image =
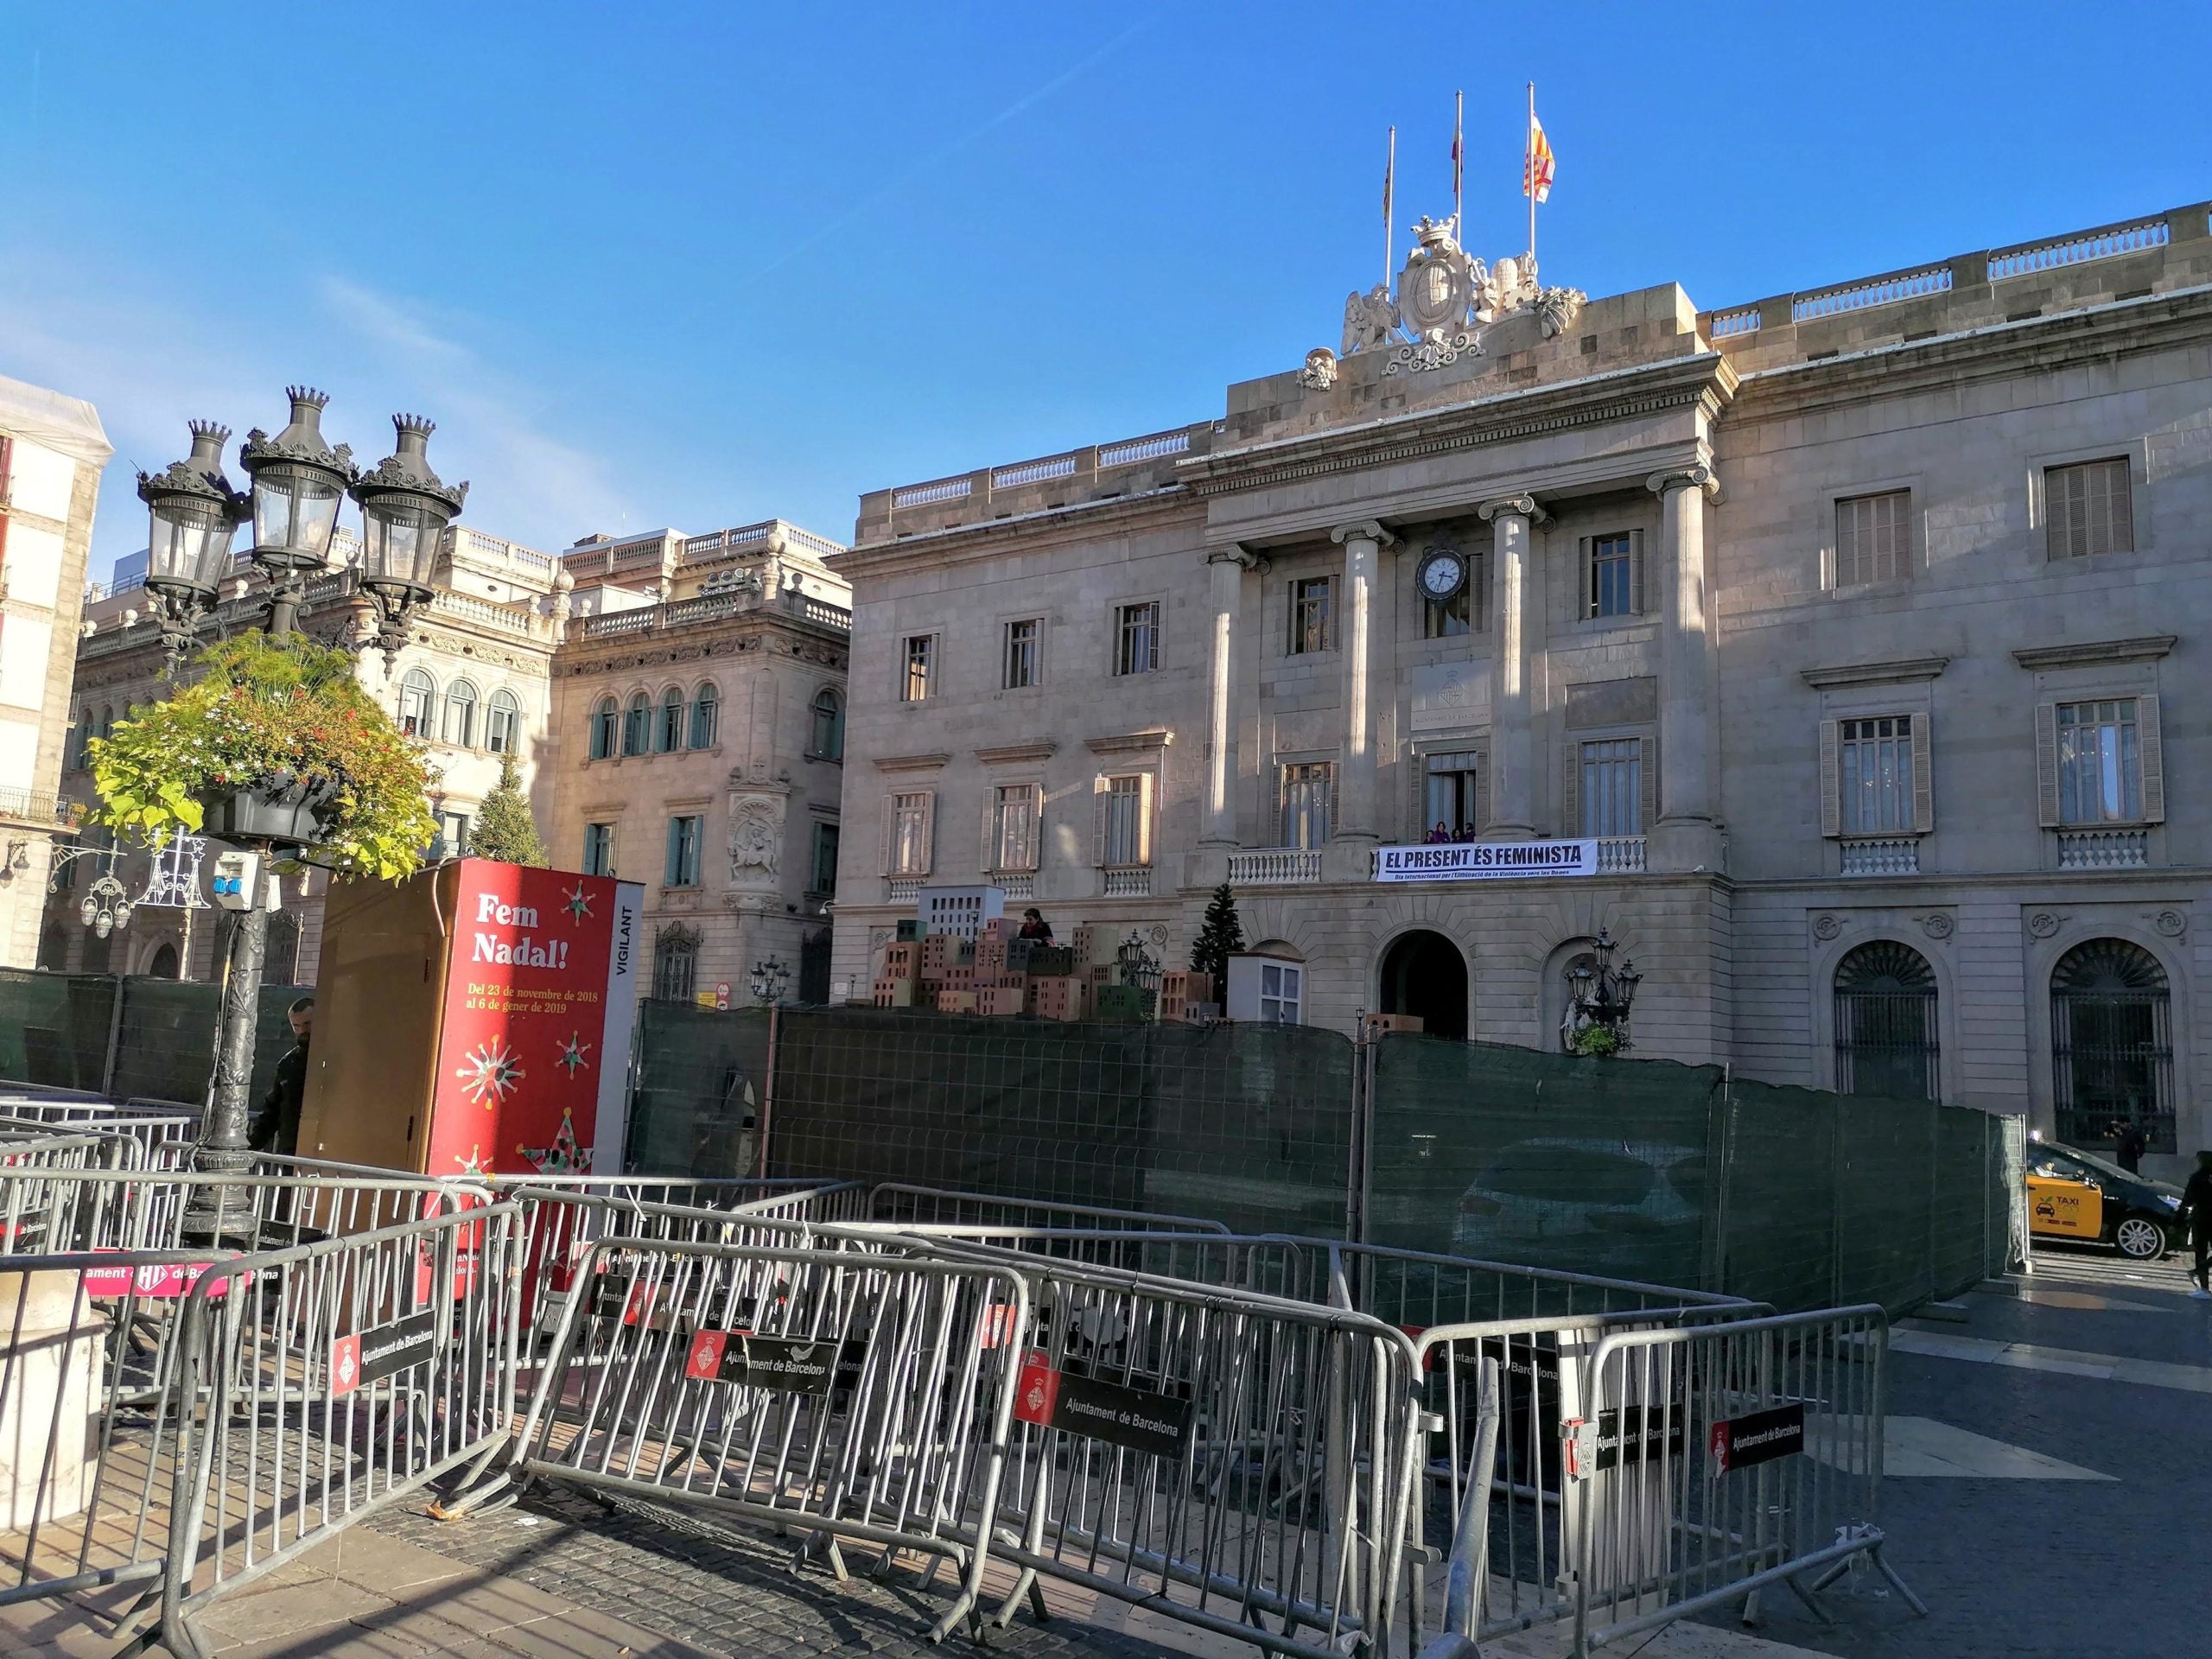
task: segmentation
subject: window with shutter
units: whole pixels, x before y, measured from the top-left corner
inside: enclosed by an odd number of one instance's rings
[[[1283,847],[1304,850],[1316,849],[1327,843],[1335,814],[1335,767],[1332,762],[1286,763],[1281,766],[1281,829]]]
[[[1631,738],[1583,741],[1580,746],[1580,776],[1573,793],[1579,805],[1579,835],[1587,837],[1629,837],[1643,835],[1647,810],[1646,791],[1650,768],[1645,764],[1647,740]]]
[[[910,791],[891,797],[886,852],[887,876],[914,876],[930,874],[934,796],[932,791]]]
[[[1834,504],[1835,564],[1833,582],[1837,588],[1906,579],[1912,574],[1909,489],[1838,499]]]
[[[1151,850],[1148,819],[1151,794],[1149,774],[1130,774],[1107,778],[1101,798],[1103,812],[1099,862],[1105,868],[1136,868],[1149,865]]]
[[[2057,822],[2067,826],[2148,822],[2145,812],[2142,705],[2152,699],[2115,698],[2056,704],[2055,717]],[[2158,804],[2163,815],[2163,788]]]
[[[2130,464],[2124,456],[2048,467],[2044,474],[2048,557],[2056,560],[2133,550]]]
[[[1856,836],[1893,836],[1912,832],[1916,823],[1914,803],[1916,772],[1912,718],[1900,715],[1847,720],[1840,723],[1838,763],[1841,834]]]
[[[994,787],[986,801],[983,868],[987,871],[1024,871],[1035,869],[1040,788],[1033,783]]]

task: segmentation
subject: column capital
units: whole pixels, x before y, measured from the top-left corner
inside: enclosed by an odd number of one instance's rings
[[[1370,519],[1350,523],[1333,529],[1331,533],[1332,542],[1341,545],[1356,539],[1363,539],[1373,543],[1378,550],[1387,549],[1397,543],[1398,537],[1378,521]]]
[[[1478,516],[1485,523],[1493,523],[1499,515],[1516,515],[1528,519],[1535,525],[1548,522],[1550,516],[1529,494],[1522,493],[1489,499],[1478,504],[1476,510]]]
[[[1653,493],[1663,497],[1669,490],[1694,488],[1700,490],[1711,499],[1717,500],[1721,491],[1718,479],[1712,467],[1703,461],[1688,467],[1656,472],[1646,479],[1646,487]]]
[[[1265,555],[1254,551],[1240,543],[1230,543],[1207,549],[1205,560],[1209,565],[1219,563],[1235,563],[1247,573],[1256,574],[1268,571],[1271,563]]]

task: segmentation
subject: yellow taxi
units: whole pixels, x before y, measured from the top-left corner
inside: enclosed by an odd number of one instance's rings
[[[2109,1245],[2137,1262],[2157,1260],[2182,1242],[2180,1189],[2124,1170],[2102,1158],[2055,1142],[2036,1141],[2028,1147],[2026,1174],[2031,1234],[2036,1240],[2064,1240]]]

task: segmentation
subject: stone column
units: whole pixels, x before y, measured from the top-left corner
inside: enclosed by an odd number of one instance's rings
[[[1235,670],[1236,621],[1241,607],[1243,578],[1246,571],[1264,569],[1267,561],[1234,544],[1208,553],[1210,604],[1207,768],[1201,810],[1200,845],[1229,848],[1237,846],[1235,791],[1237,785],[1235,718],[1232,693]]]
[[[1646,486],[1662,499],[1662,515],[1656,560],[1660,601],[1659,821],[1648,828],[1648,868],[1658,870],[1720,870],[1719,836],[1713,784],[1717,721],[1714,619],[1708,607],[1704,530],[1707,501],[1719,489],[1711,467],[1702,464],[1651,474]]]
[[[1370,519],[1334,529],[1332,538],[1344,548],[1344,588],[1341,628],[1345,730],[1344,774],[1338,793],[1340,822],[1331,826],[1332,841],[1375,841],[1379,837],[1377,736],[1371,690],[1371,645],[1380,553],[1397,539],[1377,522]]]
[[[1489,753],[1491,823],[1486,832],[1501,839],[1535,836],[1535,765],[1534,679],[1543,639],[1542,588],[1533,548],[1532,529],[1548,518],[1530,495],[1522,494],[1480,503],[1478,514],[1494,527],[1491,609],[1492,654],[1491,727]]]

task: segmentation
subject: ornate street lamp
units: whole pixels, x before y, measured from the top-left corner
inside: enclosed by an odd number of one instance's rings
[[[447,526],[461,512],[469,485],[446,486],[428,466],[425,446],[435,425],[417,416],[395,415],[397,450],[353,486],[351,493],[363,512],[365,535],[359,580],[377,609],[379,623],[377,639],[390,672],[407,637],[406,617],[433,597],[432,577]]]
[[[348,445],[330,446],[319,425],[328,396],[308,386],[287,387],[291,406],[291,422],[273,438],[257,428],[251,430],[239,451],[239,462],[251,477],[254,543],[251,556],[271,583],[273,598],[266,630],[273,635],[294,632],[307,577],[327,569],[340,507],[346,489],[358,475]]]
[[[791,969],[774,957],[771,957],[753,964],[752,970],[751,993],[758,1003],[767,1005],[779,1002],[791,976]]]
[[[135,906],[124,885],[111,870],[98,876],[79,909],[83,925],[102,940],[107,938],[112,931],[126,926]]]
[[[215,603],[220,584],[230,575],[233,535],[247,511],[247,496],[233,489],[223,471],[222,454],[230,430],[213,421],[190,421],[192,453],[157,475],[138,473],[137,493],[150,512],[149,566],[144,585],[152,597],[161,639],[171,671],[192,641],[195,621]]]
[[[1564,1038],[1569,1048],[1576,1047],[1576,1036],[1583,1030],[1595,1026],[1612,1033],[1615,1052],[1629,1048],[1629,1021],[1635,994],[1643,976],[1635,970],[1632,961],[1624,957],[1618,971],[1611,964],[1616,944],[1606,930],[1601,929],[1586,957],[1579,957],[1566,972],[1571,1002]]]

